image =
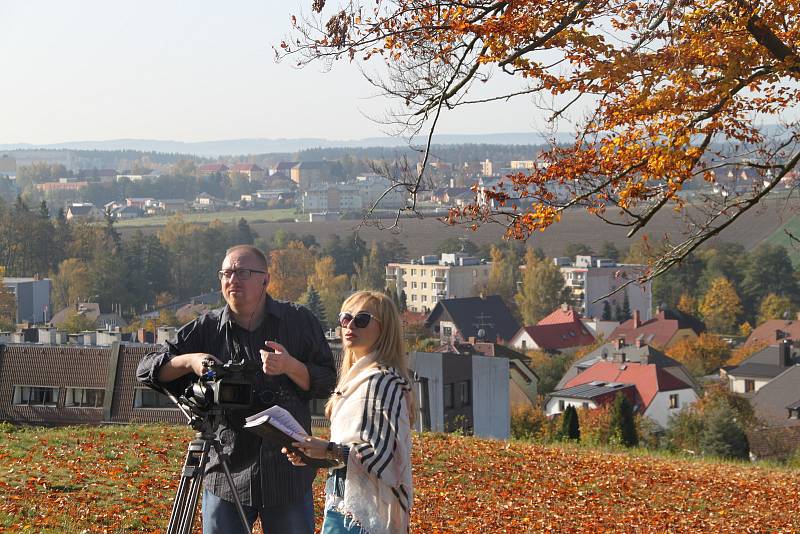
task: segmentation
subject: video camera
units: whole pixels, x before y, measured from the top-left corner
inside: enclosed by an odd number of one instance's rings
[[[211,359],[205,359],[204,366],[208,370],[186,389],[184,397],[193,409],[205,411],[215,408],[242,409],[252,407],[254,399],[253,375],[261,369],[261,362],[252,360],[235,362],[231,361],[221,364]]]

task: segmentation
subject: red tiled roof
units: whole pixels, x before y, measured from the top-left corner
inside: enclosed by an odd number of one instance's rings
[[[766,321],[753,330],[745,343],[745,347],[757,342],[762,342],[768,345],[772,345],[777,343],[779,339],[783,339],[800,340],[800,321],[796,320],[790,320],[775,319]]]
[[[556,350],[574,347],[590,345],[596,340],[579,319],[577,322],[549,324],[540,324],[532,326],[525,326],[523,328],[538,346],[543,349],[550,350]]]
[[[636,317],[622,323],[610,334],[609,339],[624,337],[628,343],[641,336],[647,344],[665,347],[681,328],[690,328],[698,334],[702,332],[698,322],[694,319],[687,316],[686,324],[682,324],[679,318],[670,312],[660,311],[655,317],[647,321],[636,324]]]
[[[638,395],[642,401],[642,412],[645,411],[658,392],[692,388],[690,386],[673,375],[653,364],[625,363],[601,361],[586,369],[564,385],[564,389],[596,381],[612,382],[634,385]]]
[[[263,171],[258,165],[251,163],[237,163],[232,166],[231,170],[235,172],[246,172]]]
[[[542,319],[536,324],[540,325],[571,323],[580,322],[580,314],[571,307],[567,306],[560,306],[550,314]]]

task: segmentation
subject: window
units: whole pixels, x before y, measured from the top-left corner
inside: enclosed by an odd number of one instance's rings
[[[448,337],[450,337],[452,334],[452,328],[448,326],[446,327],[442,327],[442,332],[443,336]]]
[[[523,339],[521,342],[521,347],[523,351],[526,350],[527,350],[527,341]]]
[[[415,302],[417,300],[417,296],[416,294],[412,294],[411,296],[411,300]]]
[[[427,289],[427,282],[421,282],[421,285],[422,289]]]
[[[444,408],[447,409],[452,409],[454,405],[453,384],[446,384],[443,386]]]
[[[563,400],[559,400],[558,403],[558,410],[559,412],[563,412],[565,409],[565,401]]]
[[[460,406],[471,406],[471,380],[467,380],[458,383],[456,393],[458,400]]]
[[[582,404],[582,408],[585,409],[589,409],[589,403],[587,402],[583,402]]]
[[[411,269],[411,275],[414,276],[416,275],[416,269]]]
[[[423,302],[427,302],[427,295],[423,295],[422,294],[421,299]]]
[[[13,400],[13,404],[18,405],[43,406],[56,406],[59,398],[59,387],[31,386],[14,386]]]
[[[753,379],[745,379],[744,384],[744,389],[745,393],[751,392],[755,391],[755,383]]]
[[[678,394],[671,394],[669,397],[669,408],[671,409],[675,409],[679,408],[679,398]]]
[[[166,396],[153,390],[146,388],[135,388],[134,397],[134,408],[177,408],[173,402]]]
[[[66,391],[64,406],[69,407],[93,407],[98,408],[103,406],[105,390],[100,388],[67,388]]]
[[[412,286],[411,284],[412,289],[416,289],[417,287],[417,283],[416,281],[413,281],[411,282]]]

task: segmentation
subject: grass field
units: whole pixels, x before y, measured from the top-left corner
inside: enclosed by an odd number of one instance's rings
[[[576,446],[546,446],[425,433],[414,437],[414,472],[415,496],[412,523],[413,532],[795,532],[800,531],[796,500],[800,486],[800,474],[790,470],[720,462],[708,462],[648,454],[593,450]],[[102,427],[70,427],[53,429],[4,427],[0,439],[0,530],[7,532],[162,532],[167,522],[187,444],[193,433],[182,426],[133,425]],[[321,521],[322,473],[314,485],[318,527]]]
[[[237,210],[213,212],[182,213],[183,221],[206,224],[218,219],[224,222],[237,222],[243,217],[250,223],[272,222],[284,219],[294,220],[296,216],[294,208],[285,209],[243,210]],[[156,227],[164,226],[171,216],[155,216],[135,219],[127,219],[116,222],[115,226],[119,228]]]

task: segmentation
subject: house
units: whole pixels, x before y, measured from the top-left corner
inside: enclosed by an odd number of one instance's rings
[[[127,326],[127,322],[118,314],[113,312],[109,313],[101,313],[99,303],[86,302],[68,306],[54,314],[50,322],[53,326],[61,326],[68,317],[73,313],[83,316],[96,323],[98,328],[117,328]]]
[[[509,362],[509,403],[511,407],[518,406],[535,406],[538,401],[538,387],[540,380],[539,376],[531,369],[530,361],[525,355],[505,346],[495,343],[477,341],[473,339],[468,343],[456,343],[439,347],[435,352],[468,355],[477,354],[491,357],[506,358]]]
[[[697,392],[691,383],[681,380],[658,365],[651,363],[638,363],[623,361],[602,361],[595,364],[570,380],[566,384],[549,395],[545,405],[546,415],[554,415],[562,412],[567,405],[592,409],[612,400],[619,391],[628,396],[634,407],[634,411],[650,418],[663,429],[668,428],[670,417],[678,413],[684,406],[694,403],[698,397]]]
[[[781,373],[759,388],[749,400],[753,408],[756,417],[762,426],[775,427],[800,426],[800,365],[796,364],[783,368]]]
[[[198,175],[203,176],[207,176],[217,174],[223,174],[227,173],[229,169],[226,165],[219,163],[211,163],[209,164],[203,164],[197,167],[197,171]]]
[[[768,320],[755,328],[748,337],[744,345],[749,346],[758,343],[768,345],[773,345],[783,339],[788,339],[800,342],[800,312],[794,319],[778,319]]]
[[[212,211],[223,208],[227,205],[227,201],[216,198],[202,191],[196,198],[192,206],[197,210]]]
[[[231,177],[238,175],[246,177],[250,182],[260,180],[262,180],[266,174],[266,171],[254,163],[236,163],[230,168],[229,173]]]
[[[305,161],[297,163],[291,167],[289,174],[292,181],[297,184],[299,189],[305,191],[315,186],[332,181],[332,163],[327,161]]]
[[[153,207],[155,212],[156,210],[165,214],[178,213],[185,211],[187,204],[186,200],[182,199],[161,199],[156,201]]]
[[[696,388],[696,383],[682,364],[639,339],[633,344],[626,344],[625,339],[619,338],[601,346],[573,363],[558,383],[555,389],[562,389],[573,379],[599,362],[615,362],[619,365],[629,363],[651,364],[663,369],[680,380]]]
[[[590,345],[595,342],[595,338],[581,320],[580,314],[568,305],[564,304],[533,326],[524,326],[510,339],[510,345],[519,350],[541,350],[549,352],[561,352],[574,350],[580,347]]]
[[[800,354],[797,350],[793,350],[791,339],[784,339],[778,344],[766,347],[747,358],[738,366],[721,371],[722,378],[727,378],[730,391],[742,394],[749,394],[757,392],[777,377],[793,366],[800,364]],[[800,392],[800,381],[795,386]]]
[[[115,208],[110,211],[110,215],[116,220],[121,220],[139,218],[144,216],[145,212],[142,208],[133,206],[124,206]]]
[[[632,318],[620,324],[611,334],[609,339],[623,338],[627,340],[642,339],[646,344],[656,346],[663,349],[668,348],[685,339],[695,339],[706,330],[705,325],[702,321],[680,311],[671,309],[661,309],[652,319],[643,321],[638,310],[634,310]]]
[[[419,405],[421,416],[418,421],[418,430],[429,430],[437,432],[460,430],[470,432],[477,436],[504,439],[508,438],[510,430],[509,387],[509,360],[473,354],[469,355],[445,353],[410,352],[409,357],[410,366],[413,370],[420,400]]]
[[[102,213],[91,203],[72,203],[67,206],[65,213],[66,218],[68,221],[79,220],[94,220],[102,217]]]
[[[476,340],[501,343],[512,338],[519,329],[519,325],[500,296],[496,295],[448,299],[439,300],[426,319],[425,325],[439,336],[441,344],[451,344],[457,342],[464,342],[472,338]]]

